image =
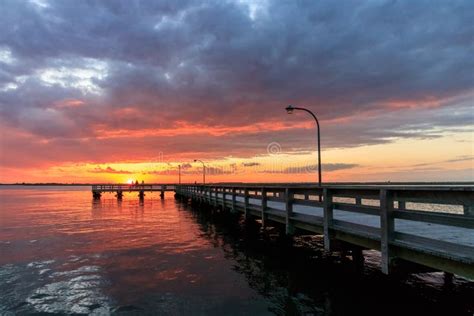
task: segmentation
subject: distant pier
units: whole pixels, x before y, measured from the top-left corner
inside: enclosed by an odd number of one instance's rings
[[[292,235],[299,231],[305,234],[316,234],[324,236],[324,248],[328,251],[336,250],[341,243],[352,248],[352,257],[363,261],[362,249],[371,249],[381,251],[381,271],[387,275],[398,267],[403,266],[431,271],[445,271],[448,280],[452,273],[474,281],[474,185],[325,185],[321,187],[308,185],[279,184],[271,185],[264,184],[256,185],[249,184],[227,185],[176,185],[176,193],[178,197],[209,205],[224,212],[235,213],[242,213],[246,220],[257,219],[264,225],[283,225],[287,235]]]
[[[163,199],[165,192],[170,191],[175,191],[176,187],[174,184],[137,184],[118,185],[104,184],[98,185],[92,185],[92,194],[94,199],[100,199],[103,193],[115,193],[117,198],[120,199],[123,197],[123,192],[137,192],[140,199],[144,198],[146,192],[160,192],[160,195]]]

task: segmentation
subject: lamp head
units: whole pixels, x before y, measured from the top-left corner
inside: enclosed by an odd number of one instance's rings
[[[194,162],[197,162],[197,159],[194,159]]]
[[[285,108],[288,114],[292,114],[294,110],[294,107],[291,105],[289,105]]]

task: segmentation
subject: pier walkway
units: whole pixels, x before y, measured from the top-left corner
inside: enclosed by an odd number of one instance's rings
[[[273,222],[283,224],[288,235],[294,234],[296,230],[323,235],[325,249],[329,251],[334,250],[334,241],[341,241],[353,246],[381,251],[381,270],[386,274],[390,273],[394,265],[399,259],[474,280],[474,185],[326,185],[322,187],[306,185],[280,184],[276,185],[214,184],[212,185],[176,185],[176,195],[236,213],[243,213],[246,219],[257,218],[265,226]]]

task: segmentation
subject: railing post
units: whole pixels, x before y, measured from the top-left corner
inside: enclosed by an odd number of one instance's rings
[[[216,187],[214,187],[214,206],[217,207],[218,205],[218,188]]]
[[[160,197],[163,198],[164,198],[165,195],[166,185],[162,185],[161,188],[161,192]]]
[[[332,192],[327,188],[323,188],[323,199],[324,197],[323,205],[324,219],[323,217],[324,240],[324,247],[326,251],[331,251],[331,230],[333,223],[333,199]]]
[[[293,213],[293,206],[294,194],[290,188],[286,188],[285,191],[285,200],[286,222],[286,234],[291,236],[294,232],[294,228],[293,224],[291,220],[291,217]]]
[[[224,212],[226,205],[226,188],[223,188],[222,199],[223,199],[222,204],[222,209]]]
[[[267,200],[267,190],[264,186],[261,191],[261,219],[262,227],[266,228],[266,216]]]
[[[232,188],[232,212],[235,213],[237,212],[236,207],[236,189],[234,188]]]
[[[463,208],[464,215],[470,216],[474,216],[474,205],[464,205]]]
[[[398,204],[398,209],[401,210],[406,210],[406,205],[405,201],[400,201],[399,199]]]
[[[245,188],[244,191],[244,214],[245,220],[249,219],[250,216],[249,211],[249,197],[248,188]]]
[[[386,189],[380,189],[380,214],[381,240],[382,272],[389,275],[391,263],[392,258],[390,253],[390,249],[389,245],[394,233],[394,223],[393,210],[394,206],[393,199],[393,192]]]

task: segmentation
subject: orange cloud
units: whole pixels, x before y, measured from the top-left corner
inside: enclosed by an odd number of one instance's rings
[[[313,128],[313,122],[309,121],[297,123],[281,122],[264,122],[255,124],[239,126],[226,126],[222,125],[216,126],[212,126],[201,124],[193,124],[182,121],[177,121],[173,127],[167,128],[131,129],[119,129],[109,130],[104,126],[96,126],[94,133],[98,139],[103,139],[127,137],[155,137],[159,136],[166,137],[170,137],[184,135],[193,135],[200,134],[214,136],[222,136],[229,135],[258,133],[262,131],[268,132],[277,131],[282,131],[300,128],[304,129]]]
[[[436,108],[442,105],[442,100],[432,97],[428,97],[430,98],[426,98],[415,100],[392,100],[385,102],[384,101],[384,106],[394,109],[407,109],[430,108]]]
[[[77,99],[65,99],[57,102],[53,105],[57,108],[70,108],[79,107],[85,105],[85,102],[81,100]]]

